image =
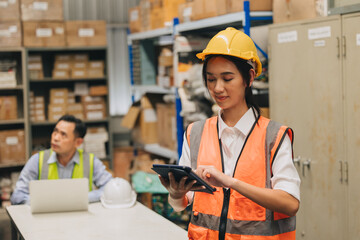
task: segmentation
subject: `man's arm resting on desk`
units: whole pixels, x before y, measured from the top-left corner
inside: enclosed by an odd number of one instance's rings
[[[89,202],[95,202],[100,201],[100,198],[104,188],[107,182],[108,182],[112,179],[112,175],[106,170],[105,165],[102,163],[103,162],[96,157],[95,156],[94,161],[93,184],[99,189],[97,189],[92,191],[88,193]]]
[[[38,179],[38,161],[39,155],[35,153],[28,161],[22,170],[18,180],[16,184],[16,187],[12,195],[10,200],[13,205],[24,204],[28,204],[30,203],[29,194],[29,181]]]

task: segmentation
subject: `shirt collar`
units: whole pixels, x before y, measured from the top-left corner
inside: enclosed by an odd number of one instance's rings
[[[256,119],[254,114],[252,108],[249,108],[247,112],[243,115],[235,125],[233,128],[234,128],[240,131],[243,135],[247,136],[249,133]],[[230,129],[233,127],[229,127],[223,120],[221,116],[222,112],[221,108],[218,113],[219,136],[219,140],[220,139],[225,129]]]
[[[75,164],[79,164],[79,153],[76,149],[76,151],[74,155],[68,164],[72,162],[77,163]],[[47,162],[49,164],[57,162],[56,154],[53,150],[52,153]]]

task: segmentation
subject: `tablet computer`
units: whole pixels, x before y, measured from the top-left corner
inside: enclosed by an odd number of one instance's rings
[[[187,176],[188,178],[186,182],[187,183],[193,180],[194,180],[198,181],[193,185],[196,186],[205,186],[205,189],[197,190],[196,191],[211,193],[212,194],[216,189],[207,183],[196,174],[190,167],[186,166],[173,165],[165,164],[153,164],[153,165],[152,169],[157,173],[163,177],[163,178],[168,179],[168,172],[172,172],[176,181],[179,182],[183,177]]]

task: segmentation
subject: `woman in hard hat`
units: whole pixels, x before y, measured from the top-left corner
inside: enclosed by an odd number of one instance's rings
[[[212,38],[203,52],[197,55],[200,59],[204,60],[203,71],[204,82],[211,95],[221,109],[218,116],[190,124],[186,131],[183,146],[183,152],[179,164],[190,166],[195,169],[197,174],[216,187],[216,192],[212,194],[191,191],[194,181],[185,185],[186,177],[177,183],[170,173],[168,181],[160,177],[161,182],[169,190],[169,201],[175,210],[180,211],[193,202],[192,214],[188,231],[189,239],[205,239],[290,240],[295,239],[295,215],[298,210],[300,195],[299,190],[300,180],[293,162],[292,149],[293,131],[287,127],[261,116],[259,109],[253,101],[251,86],[255,77],[260,75],[262,68],[254,43],[246,34],[233,28],[227,28],[216,35]]]

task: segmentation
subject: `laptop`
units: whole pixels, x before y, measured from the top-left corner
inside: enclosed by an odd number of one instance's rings
[[[30,199],[30,207],[32,213],[44,213],[57,212],[80,211],[88,211],[88,178],[82,178],[80,179],[70,179],[48,180],[36,180],[30,181],[29,185]]]

